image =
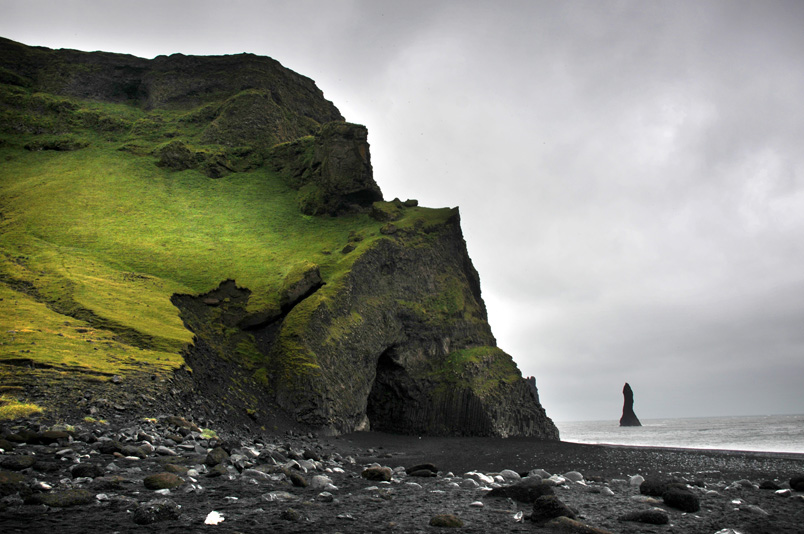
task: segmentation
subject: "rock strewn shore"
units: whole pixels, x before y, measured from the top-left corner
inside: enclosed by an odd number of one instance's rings
[[[101,532],[188,531],[246,532],[426,532],[453,527],[462,532],[674,532],[712,534],[729,528],[744,534],[774,532],[804,532],[804,495],[788,487],[790,479],[804,471],[804,456],[593,446],[525,439],[459,438],[422,438],[365,432],[337,438],[317,438],[311,435],[285,434],[246,439],[215,435],[178,416],[156,420],[137,420],[114,428],[98,424],[38,428],[33,424],[8,425],[2,432],[0,463],[0,529],[4,532],[38,532],[53,528],[61,533],[95,531]]]

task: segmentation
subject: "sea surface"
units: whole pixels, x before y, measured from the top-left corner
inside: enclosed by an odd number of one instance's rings
[[[562,441],[591,444],[613,444],[618,445],[676,447],[683,448],[793,453],[804,453],[804,415],[774,415],[770,416],[745,416],[641,420],[643,427],[619,427],[619,421],[557,422]]]

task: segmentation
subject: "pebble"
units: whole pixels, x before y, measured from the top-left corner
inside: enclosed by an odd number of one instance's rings
[[[583,475],[580,472],[576,471],[571,471],[569,472],[564,474],[563,477],[564,478],[573,482],[582,482],[584,479]]]
[[[311,478],[310,483],[310,487],[313,489],[324,489],[333,484],[333,482],[331,478],[327,476],[323,475],[316,475]]]
[[[516,482],[521,480],[521,476],[516,472],[507,468],[499,473],[500,476],[503,480],[500,482],[509,482],[507,483]]]

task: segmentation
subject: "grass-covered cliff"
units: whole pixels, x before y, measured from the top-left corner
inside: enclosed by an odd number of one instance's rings
[[[147,60],[124,55],[39,49],[0,39],[0,379],[5,406],[30,406],[31,400],[52,413],[89,406],[93,397],[75,393],[95,388],[118,410],[127,409],[114,398],[159,408],[158,398],[203,396],[198,408],[235,420],[246,417],[264,427],[272,414],[285,413],[298,422],[340,431],[369,427],[409,432],[558,436],[510,357],[494,346],[476,274],[466,253],[456,210],[421,208],[414,202],[384,201],[372,175],[365,127],[347,124],[311,81],[267,58],[248,55],[197,58],[178,55]]]

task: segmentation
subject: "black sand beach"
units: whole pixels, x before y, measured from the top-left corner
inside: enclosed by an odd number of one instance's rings
[[[744,534],[804,532],[804,498],[800,492],[760,489],[760,485],[783,489],[794,475],[804,472],[804,456],[755,453],[583,445],[523,438],[453,438],[402,436],[371,432],[332,437],[287,432],[273,435],[208,439],[178,420],[134,421],[115,428],[90,428],[80,425],[48,444],[28,433],[26,443],[5,441],[10,447],[0,457],[0,532],[87,532],[197,532],[437,532],[445,529],[429,525],[434,515],[451,514],[464,525],[453,530],[463,532],[581,532],[714,534],[728,528]],[[577,470],[583,478],[578,481],[554,477],[550,491],[571,510],[577,522],[546,524],[530,521],[534,503],[488,494],[493,487],[507,488],[524,483],[518,478],[539,468],[555,476]],[[676,480],[699,502],[699,509],[686,512],[655,497],[642,495],[634,474],[652,480]],[[169,471],[177,475],[177,486],[157,491],[146,486],[147,477]],[[438,476],[414,476],[404,469],[426,462],[437,466]],[[649,512],[667,520],[665,525],[622,520],[626,516]],[[369,480],[360,475],[370,466],[385,467],[389,480]],[[18,440],[23,427],[6,427],[5,438]],[[213,510],[224,517],[218,525],[204,524]],[[210,460],[209,452],[221,448],[228,454],[221,460]],[[533,475],[524,480],[548,484]]]

